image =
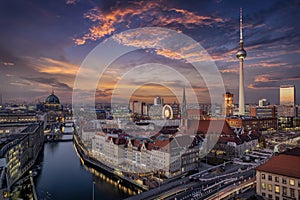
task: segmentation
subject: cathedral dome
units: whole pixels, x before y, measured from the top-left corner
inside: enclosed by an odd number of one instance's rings
[[[52,94],[47,97],[45,101],[46,104],[60,104],[59,98],[54,94],[54,91],[52,91]]]

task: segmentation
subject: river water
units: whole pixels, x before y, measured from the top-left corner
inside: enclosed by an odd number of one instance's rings
[[[136,190],[130,188],[125,183],[122,185],[122,181],[117,179],[111,175],[89,168],[82,164],[75,150],[72,142],[54,142],[52,143],[45,143],[44,149],[39,158],[39,166],[36,171],[38,172],[35,178],[35,184],[37,195],[39,200],[47,199],[60,200],[86,200],[93,199],[93,189],[94,191],[94,199],[102,200],[123,199],[132,195],[136,194]]]

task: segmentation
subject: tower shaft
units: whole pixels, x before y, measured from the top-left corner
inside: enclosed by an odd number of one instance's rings
[[[245,113],[245,107],[244,86],[244,77],[243,64],[243,60],[241,57],[240,61],[239,76],[239,113],[240,115],[244,115]]]

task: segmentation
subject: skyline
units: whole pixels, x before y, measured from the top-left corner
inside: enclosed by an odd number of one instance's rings
[[[130,29],[155,26],[162,27],[181,32],[198,41],[214,60],[223,78],[226,90],[234,94],[234,103],[238,102],[238,83],[239,63],[235,56],[239,43],[239,9],[243,6],[243,26],[244,46],[247,51],[248,55],[244,62],[245,84],[245,103],[257,103],[259,98],[266,98],[272,103],[279,103],[279,85],[295,85],[297,91],[300,86],[299,62],[300,26],[296,21],[300,16],[298,12],[300,5],[299,1],[286,2],[282,1],[271,2],[235,1],[230,4],[223,1],[201,2],[160,1],[122,2],[98,1],[98,5],[93,1],[68,0],[52,2],[26,1],[1,1],[1,23],[2,27],[0,43],[0,73],[1,81],[0,92],[3,97],[3,102],[7,102],[13,99],[19,99],[27,101],[43,100],[50,94],[53,88],[63,103],[71,102],[71,95],[75,76],[80,65],[91,50],[101,42],[113,35]],[[118,78],[120,70],[154,60],[161,63],[174,66],[177,70],[184,70],[189,65],[182,62],[168,52],[164,51],[149,52],[136,51],[115,61],[111,70],[106,73],[104,87],[98,88],[97,92],[101,98],[107,98],[113,91],[113,84],[109,79]],[[158,93],[149,94],[155,87],[150,84],[144,92],[135,92],[135,98],[145,99],[145,92],[149,96],[163,96],[165,90],[160,89]],[[207,92],[202,85],[197,85],[196,94]],[[180,94],[183,87],[182,83],[174,82],[174,87],[180,89]],[[300,96],[300,92],[296,92],[296,104]],[[134,79],[131,84],[138,83]]]

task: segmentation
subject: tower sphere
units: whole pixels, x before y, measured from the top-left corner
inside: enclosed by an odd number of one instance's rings
[[[236,57],[239,59],[243,59],[247,56],[247,52],[242,48],[238,50],[236,54]]]

